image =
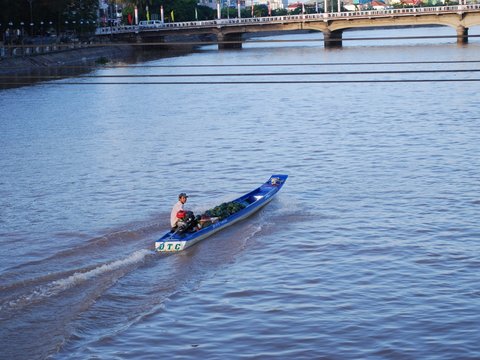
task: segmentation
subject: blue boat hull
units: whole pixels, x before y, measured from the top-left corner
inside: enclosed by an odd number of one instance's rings
[[[219,231],[250,216],[269,203],[282,187],[287,179],[288,175],[272,175],[268,181],[256,189],[232,201],[246,206],[243,209],[215,223],[196,231],[182,234],[173,233],[169,232],[155,242],[155,250],[159,252],[177,252],[193,245]]]

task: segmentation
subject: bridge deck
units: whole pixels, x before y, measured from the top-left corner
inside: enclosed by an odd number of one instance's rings
[[[174,30],[184,30],[188,29],[191,32],[195,30],[206,30],[232,28],[243,28],[242,32],[248,32],[245,27],[269,24],[288,24],[316,22],[322,21],[328,23],[340,20],[347,20],[351,21],[360,20],[369,20],[383,18],[413,17],[424,15],[442,15],[453,14],[462,15],[468,13],[480,13],[480,4],[474,4],[470,5],[443,6],[435,7],[426,7],[395,9],[361,11],[291,15],[267,17],[251,18],[218,19],[214,20],[165,23],[153,28],[139,27],[138,25],[107,27],[97,28],[96,35],[102,36],[103,35],[150,33],[170,33]],[[474,25],[480,25],[480,20],[479,23]]]

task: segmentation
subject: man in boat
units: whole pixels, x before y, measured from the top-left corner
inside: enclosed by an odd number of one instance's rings
[[[171,232],[183,233],[186,232],[191,232],[199,230],[203,227],[210,224],[218,221],[220,219],[217,217],[213,217],[205,215],[199,215],[195,216],[193,212],[183,209],[188,197],[185,193],[180,193],[178,197],[179,200],[177,202],[172,208],[170,220],[171,224]]]
[[[185,213],[184,206],[184,205],[187,201],[188,197],[186,193],[180,193],[178,197],[178,201],[177,202],[173,207],[171,213],[170,221],[172,229],[176,229],[178,220],[182,218],[183,218],[182,213]],[[177,217],[180,216],[182,217]]]

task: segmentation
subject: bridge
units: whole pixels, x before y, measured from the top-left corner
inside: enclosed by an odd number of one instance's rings
[[[456,32],[457,43],[464,44],[468,42],[468,29],[473,26],[480,26],[480,4],[463,5],[376,10],[307,14],[252,18],[217,19],[215,20],[163,23],[154,28],[149,28],[136,26],[98,27],[95,34],[100,37],[107,36],[115,40],[142,42],[157,41],[162,42],[168,36],[216,35],[219,49],[226,48],[242,48],[242,35],[246,33],[275,32],[303,30],[321,31],[324,36],[324,47],[329,48],[342,46],[343,30],[358,28],[440,25],[452,27]]]

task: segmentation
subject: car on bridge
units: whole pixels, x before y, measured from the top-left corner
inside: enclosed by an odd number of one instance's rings
[[[139,27],[140,29],[147,28],[159,28],[164,26],[164,24],[162,21],[158,20],[145,20],[139,22]]]

